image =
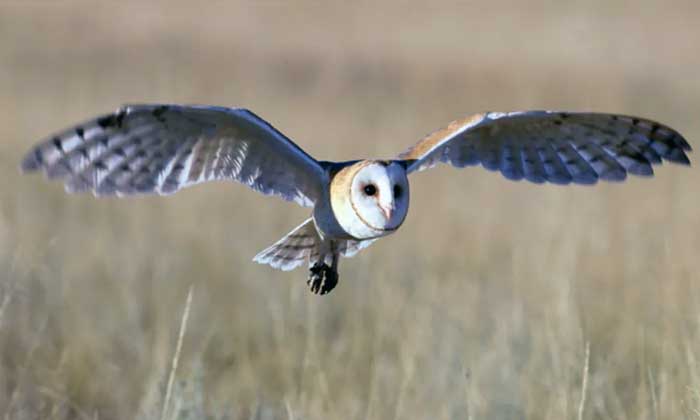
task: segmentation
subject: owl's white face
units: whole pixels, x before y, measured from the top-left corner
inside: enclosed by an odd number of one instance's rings
[[[335,199],[333,205],[337,220],[346,232],[358,239],[367,239],[387,235],[398,229],[403,222],[407,214],[409,203],[409,186],[405,170],[400,164],[380,161],[358,162],[356,167],[350,169],[349,173],[350,177],[343,182],[345,188],[338,189],[344,197]]]

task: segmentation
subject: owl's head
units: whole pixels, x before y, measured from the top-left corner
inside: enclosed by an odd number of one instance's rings
[[[396,230],[403,222],[407,214],[409,203],[409,185],[404,166],[397,162],[375,161],[361,161],[341,171],[332,184],[331,201],[336,218],[345,231],[354,237],[360,239],[367,239],[386,235]]]

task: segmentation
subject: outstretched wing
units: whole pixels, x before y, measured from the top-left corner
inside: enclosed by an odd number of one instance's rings
[[[54,136],[34,147],[21,163],[24,171],[44,170],[50,178],[62,178],[69,192],[91,191],[97,195],[169,194],[187,186],[210,180],[235,180],[265,194],[273,194],[305,206],[312,206],[322,190],[326,175],[318,162],[269,124],[248,110],[203,106],[154,105],[130,105],[121,108],[115,112],[86,122]]]
[[[687,141],[676,131],[653,121],[634,117],[595,113],[571,113],[548,111],[526,111],[522,112],[477,114],[452,123],[447,127],[429,135],[398,157],[407,161],[407,172],[421,171],[442,162],[459,168],[479,164],[490,170],[498,170],[506,177],[513,180],[525,179],[537,183],[550,182],[560,184],[594,184],[600,179],[610,181],[623,181],[627,174],[653,176],[652,165],[667,161],[688,165],[690,161],[684,152],[692,149]]]

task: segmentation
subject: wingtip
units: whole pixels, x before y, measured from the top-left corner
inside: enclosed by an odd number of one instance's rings
[[[676,149],[664,158],[671,162],[682,165],[686,166],[690,166],[691,164],[690,160],[684,151],[680,149]]]
[[[26,155],[20,164],[20,169],[21,173],[25,173],[36,172],[41,168],[42,164],[41,153],[37,150],[33,150]]]

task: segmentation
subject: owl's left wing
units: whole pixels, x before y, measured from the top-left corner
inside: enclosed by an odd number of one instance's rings
[[[526,111],[524,112],[498,113],[493,112],[478,114],[453,122],[448,126],[429,135],[398,157],[406,162],[408,172],[421,171],[442,162],[459,168],[479,164],[490,170],[498,170],[506,177],[513,180],[525,179],[535,183],[550,182],[560,184],[594,184],[600,179],[610,181],[623,181],[627,174],[653,176],[652,165],[667,161],[688,165],[690,161],[684,152],[692,150],[687,141],[675,130],[656,122],[640,118],[598,113],[570,113],[550,111]]]
[[[131,105],[71,128],[48,139],[31,149],[21,164],[25,171],[43,170],[51,178],[62,178],[69,192],[90,191],[98,195],[169,194],[187,186],[210,180],[235,180],[267,195],[272,194],[304,206],[311,206],[320,197],[327,175],[318,162],[272,126],[248,110],[205,106],[158,105]]]

